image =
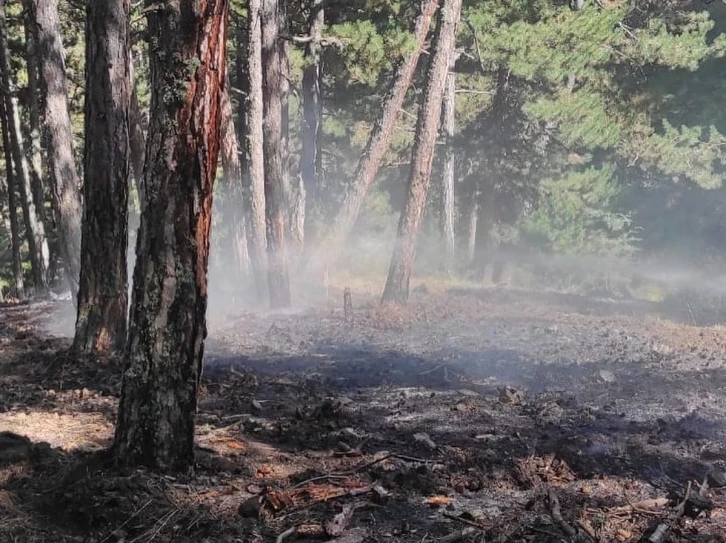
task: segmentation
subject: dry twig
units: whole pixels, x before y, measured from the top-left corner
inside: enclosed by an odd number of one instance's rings
[[[684,514],[686,505],[691,495],[691,483],[689,480],[686,490],[684,498],[676,508],[674,512],[668,520],[659,524],[647,540],[650,543],[663,543],[667,540],[668,534],[673,524]]]
[[[553,489],[549,489],[547,495],[547,500],[552,518],[556,523],[570,538],[577,534],[577,530],[565,521],[562,515],[560,503],[558,498]]]

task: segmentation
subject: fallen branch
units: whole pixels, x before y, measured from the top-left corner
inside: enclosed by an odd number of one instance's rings
[[[319,537],[325,535],[325,529],[321,526],[317,524],[301,524],[303,525],[294,526],[283,532],[276,538],[275,543],[283,543],[285,539],[293,535],[298,535],[310,537]]]
[[[354,468],[343,472],[334,472],[324,475],[313,477],[296,484],[290,488],[295,489],[307,484],[323,480],[345,478],[359,473],[373,466],[391,458],[395,458],[406,461],[422,463],[440,463],[434,460],[428,460],[395,453],[387,453],[385,455]]]
[[[276,539],[276,543],[283,543],[286,538],[292,535],[296,534],[297,529],[295,528],[297,527],[292,527],[287,530],[281,533]]]
[[[577,530],[565,521],[562,515],[560,503],[558,498],[553,489],[549,489],[547,495],[547,500],[550,510],[551,515],[556,524],[564,531],[567,536],[572,537],[577,535]]]
[[[624,491],[623,495],[628,505],[613,507],[608,509],[608,513],[615,514],[636,512],[642,514],[659,515],[664,513],[655,510],[667,506],[669,500],[665,497],[643,500],[639,502],[631,503]]]
[[[597,535],[593,527],[588,520],[578,520],[577,524],[593,541],[597,541],[598,539]]]
[[[462,523],[473,528],[481,530],[487,530],[492,526],[485,526],[481,524],[471,520],[469,520],[459,516],[455,516],[448,513],[443,513],[444,517],[450,520]]]
[[[673,514],[668,520],[659,524],[651,535],[647,541],[650,543],[664,543],[667,539],[672,525],[684,514],[686,505],[691,495],[691,483],[689,480],[686,490],[684,498],[676,508]]]
[[[437,543],[453,543],[461,540],[475,533],[477,529],[470,527],[468,527],[458,532],[453,533],[438,539],[434,540]]]

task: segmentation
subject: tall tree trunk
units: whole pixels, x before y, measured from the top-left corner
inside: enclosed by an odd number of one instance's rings
[[[107,0],[103,2],[93,1],[88,4],[86,26],[86,86],[85,91],[84,208],[81,255],[81,262],[74,349],[80,352],[120,350],[125,346],[127,299],[128,189],[130,168],[129,115],[131,91],[129,54],[130,46],[130,0]]]
[[[268,258],[268,278],[271,307],[276,308],[288,307],[291,303],[286,238],[288,221],[287,212],[289,201],[289,184],[287,162],[287,142],[285,124],[287,116],[284,110],[287,100],[285,95],[287,90],[285,44],[280,35],[286,24],[285,0],[262,0],[261,12],[263,105],[264,119],[262,126],[263,136],[266,216]]]
[[[80,255],[82,210],[79,186],[79,178],[74,158],[74,146],[69,109],[63,47],[61,39],[58,9],[58,0],[29,0],[29,14],[33,36],[38,47],[41,86],[44,92],[44,115],[54,204],[59,228],[59,236],[65,265],[72,296],[76,298],[80,269]]]
[[[471,265],[475,262],[476,252],[477,234],[479,214],[479,204],[477,195],[475,194],[471,201],[468,212],[467,229],[467,264]]]
[[[17,103],[17,99],[12,95],[13,85],[11,81],[7,45],[7,39],[5,19],[5,0],[0,0],[0,69],[2,81],[2,88],[8,128],[8,134],[15,172],[15,179],[20,190],[22,208],[26,227],[26,232],[35,287],[38,291],[42,292],[46,290],[48,285],[48,273],[49,251],[43,222],[39,219],[33,196],[28,165],[24,149]]]
[[[381,115],[376,121],[353,177],[353,182],[333,223],[330,234],[324,245],[331,261],[337,256],[338,250],[345,240],[355,224],[365,197],[374,181],[392,135],[396,121],[412,79],[431,24],[432,18],[438,7],[440,0],[423,0],[421,11],[416,21],[414,31],[415,46],[413,50],[396,69],[392,86],[383,101]]]
[[[321,171],[322,121],[321,82],[321,55],[320,51],[322,32],[324,24],[324,7],[323,0],[310,0],[309,29],[309,42],[306,49],[307,64],[303,72],[302,85],[303,110],[302,145],[299,167],[302,193],[305,197],[305,212],[304,216],[305,242],[308,246],[312,243],[316,243],[318,236],[316,227],[321,219],[318,215],[318,196],[319,178]]]
[[[385,288],[382,298],[384,302],[405,303],[408,299],[410,278],[414,263],[417,237],[425,206],[439,125],[447,75],[454,51],[457,24],[460,16],[462,0],[443,0],[443,5],[439,15],[434,41],[434,51],[426,75],[425,91],[419,113],[412,155],[412,162],[405,205],[399,222],[397,238]]]
[[[441,208],[440,212],[442,236],[445,244],[445,256],[447,272],[451,272],[454,264],[456,247],[455,240],[454,208],[455,204],[455,162],[456,158],[453,140],[455,135],[456,89],[456,75],[454,71],[454,63],[452,58],[451,69],[447,76],[443,106],[442,127],[445,138],[445,151],[442,180],[441,195]]]
[[[13,264],[13,273],[16,295],[19,299],[24,299],[24,280],[20,248],[21,244],[17,212],[16,189],[16,177],[14,170],[8,119],[4,101],[0,100],[0,115],[6,172],[7,181],[2,183],[2,189],[7,193],[7,197],[9,216],[9,227]]]
[[[247,51],[247,83],[248,89],[245,118],[246,150],[248,171],[246,191],[247,225],[248,246],[257,294],[260,299],[264,297],[267,290],[267,254],[265,190],[265,169],[263,135],[264,111],[262,61],[261,0],[249,0],[248,7]],[[242,71],[240,58],[237,70]]]
[[[142,464],[161,470],[184,470],[192,465],[194,458],[194,425],[206,327],[207,281],[213,188],[219,155],[220,99],[225,81],[225,56],[228,1],[224,0],[199,0],[193,9],[184,9],[182,2],[167,2],[164,9],[148,10],[148,32],[150,43],[151,95],[149,138],[144,180],[147,193],[138,240],[127,352],[127,366],[124,374],[113,455],[118,463],[130,465]],[[146,0],[150,7],[155,0]]]
[[[136,82],[132,54],[129,54],[129,61],[131,94],[129,110],[129,143],[131,170],[140,205],[140,207],[143,207],[144,196],[143,192],[143,173],[145,154],[145,143],[146,141],[143,124],[143,120],[136,88]]]
[[[34,201],[39,219],[45,224],[46,219],[45,206],[45,189],[43,179],[41,122],[40,117],[40,110],[42,99],[38,81],[39,75],[37,47],[31,29],[28,10],[24,8],[24,26],[26,42],[26,58],[29,100],[29,129],[31,147],[30,151],[31,163],[31,177]],[[48,262],[45,263],[47,269]]]
[[[229,77],[227,77],[224,90],[222,94],[220,107],[221,123],[220,131],[221,145],[221,161],[225,185],[224,198],[222,204],[223,216],[228,223],[229,233],[225,247],[232,251],[235,266],[233,276],[238,280],[249,272],[249,260],[245,219],[245,212],[242,194],[242,168],[231,100]]]

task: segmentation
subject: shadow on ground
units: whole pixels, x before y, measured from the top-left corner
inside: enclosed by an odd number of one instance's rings
[[[114,470],[102,449],[108,435],[94,445],[75,436],[49,448],[36,442],[25,455],[0,465],[1,540],[78,541],[267,541],[296,526],[299,540],[306,539],[301,527],[319,528],[317,539],[332,538],[329,522],[354,503],[358,508],[343,520],[342,541],[416,541],[448,536],[476,524],[472,538],[483,534],[487,541],[560,541],[567,538],[546,496],[553,491],[559,498],[564,522],[570,527],[588,526],[603,541],[637,541],[664,520],[690,484],[709,483],[704,496],[710,514],[672,523],[671,541],[723,541],[726,513],[723,507],[726,460],[726,374],[717,332],[680,331],[675,335],[669,325],[620,314],[586,315],[541,300],[454,298],[445,299],[420,295],[406,314],[381,316],[375,308],[359,307],[354,324],[344,324],[336,310],[318,310],[295,315],[242,315],[223,329],[213,330],[208,346],[198,415],[198,464],[193,475],[172,477]],[[0,369],[0,426],[33,413],[58,413],[68,418],[100,417],[105,426],[87,428],[98,437],[113,424],[121,367],[119,360],[78,360],[63,354],[64,343],[30,334],[5,343]],[[653,512],[642,510],[637,504],[664,496],[672,501]]]

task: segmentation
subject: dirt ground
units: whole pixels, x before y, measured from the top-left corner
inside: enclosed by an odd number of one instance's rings
[[[353,316],[346,322],[342,309],[342,293],[332,292],[329,305],[280,314],[235,313],[211,320],[198,418],[198,462],[193,473],[175,477],[115,470],[108,459],[122,368],[118,359],[77,359],[67,355],[68,340],[50,335],[47,323],[58,323],[64,308],[51,302],[0,309],[0,433],[0,453],[0,541],[79,542],[179,542],[286,541],[393,542],[726,541],[726,336],[717,316],[703,314],[691,303],[652,304],[500,289],[437,289],[419,286],[406,309],[380,308],[371,296],[353,291]]]

